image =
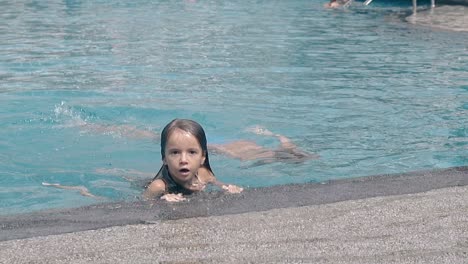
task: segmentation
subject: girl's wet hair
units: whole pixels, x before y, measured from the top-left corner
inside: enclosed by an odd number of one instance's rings
[[[209,162],[209,158],[207,145],[207,141],[205,133],[201,125],[196,122],[192,120],[186,119],[175,119],[168,123],[164,128],[161,134],[161,154],[163,161],[165,157],[165,150],[168,139],[174,130],[179,129],[183,131],[187,132],[191,134],[196,138],[200,145],[205,156],[205,161],[203,165],[206,168],[212,173],[213,173]]]

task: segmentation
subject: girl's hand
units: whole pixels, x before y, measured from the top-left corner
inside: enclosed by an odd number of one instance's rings
[[[164,195],[160,198],[161,200],[165,200],[169,202],[176,202],[185,201],[186,199],[187,198],[183,197],[182,193],[178,193],[180,194],[166,194]]]
[[[197,180],[193,182],[188,186],[187,187],[188,190],[193,191],[201,191],[205,189],[206,188],[206,184],[197,179]]]
[[[224,186],[223,184],[222,189],[228,192],[229,193],[239,193],[243,191],[243,188],[239,187],[235,185],[229,184],[225,185]]]

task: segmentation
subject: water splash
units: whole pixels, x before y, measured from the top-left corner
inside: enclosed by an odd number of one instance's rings
[[[78,113],[70,106],[64,101],[60,101],[62,102],[58,105],[55,105],[54,111],[55,117],[55,121],[62,124],[57,126],[60,127],[74,127],[85,126],[88,124],[87,119],[86,117],[82,117],[81,113]]]

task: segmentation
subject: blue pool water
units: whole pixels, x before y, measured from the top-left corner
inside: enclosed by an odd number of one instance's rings
[[[210,156],[213,169],[220,180],[246,187],[267,186],[290,183],[317,182],[333,179],[468,165],[468,33],[436,29],[405,22],[411,7],[375,3],[367,7],[357,4],[346,10],[327,10],[322,7],[324,1],[313,0],[279,1],[100,1],[1,1],[0,22],[0,214],[9,214],[51,208],[75,207],[100,202],[138,199],[142,183],[160,167],[159,141],[148,138],[133,137],[124,130],[131,127],[156,132],[175,117],[194,119],[204,125],[209,140],[251,139],[266,147],[277,147],[276,140],[249,134],[244,129],[258,124],[289,137],[304,150],[320,154],[320,159],[299,164],[277,163],[259,166],[217,155]],[[79,192],[42,186],[42,182],[87,187],[98,199],[81,196]]]

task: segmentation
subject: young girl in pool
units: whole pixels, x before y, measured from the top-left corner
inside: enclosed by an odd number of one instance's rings
[[[221,183],[216,178],[210,166],[206,136],[204,131],[200,124],[194,121],[186,119],[175,119],[165,126],[161,134],[161,153],[163,164],[161,168],[157,174],[147,186],[143,196],[147,199],[151,199],[160,196],[162,199],[173,202],[184,200],[183,194],[189,194],[203,190],[207,184],[212,184],[221,188],[230,193],[239,193],[244,189],[234,185]]]

